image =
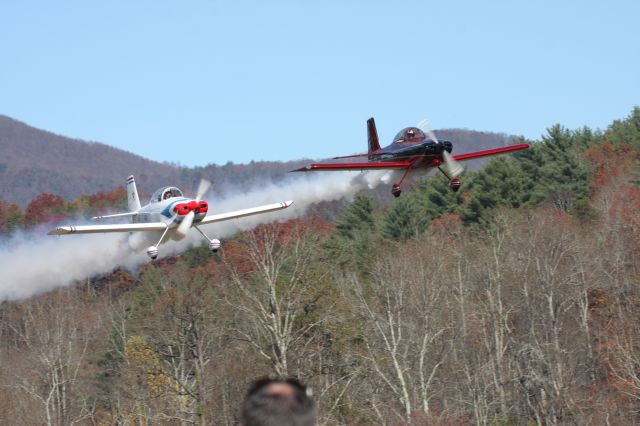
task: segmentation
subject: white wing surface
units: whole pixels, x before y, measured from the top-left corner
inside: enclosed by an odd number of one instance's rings
[[[292,200],[251,208],[213,215],[208,215],[196,224],[205,224],[223,221],[258,214],[265,213],[287,208],[294,203]]]
[[[164,231],[169,225],[162,222],[152,222],[150,223],[118,224],[94,225],[70,226],[59,226],[48,232],[48,235],[61,235],[76,234],[99,233],[127,232],[142,231]],[[274,211],[287,208],[294,202],[292,201],[286,201],[277,203],[219,214],[209,215],[196,224],[205,224],[224,221],[242,217]]]
[[[74,234],[97,233],[125,232],[140,231],[163,231],[167,228],[167,224],[160,222],[154,222],[150,223],[120,224],[97,225],[75,226],[59,226],[48,232],[48,235],[61,235]]]

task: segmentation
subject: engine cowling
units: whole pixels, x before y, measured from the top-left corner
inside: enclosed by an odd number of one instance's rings
[[[201,200],[197,202],[197,208],[196,213],[202,214],[203,213],[207,213],[208,209],[208,203],[205,201]]]
[[[191,210],[188,203],[180,203],[176,205],[175,205],[173,209],[175,213],[181,216],[188,214]]]
[[[197,200],[193,200],[183,203],[179,203],[175,205],[173,209],[176,214],[180,216],[184,216],[188,214],[188,213],[192,211],[196,214],[206,214],[208,210],[208,203],[203,200],[195,201]]]

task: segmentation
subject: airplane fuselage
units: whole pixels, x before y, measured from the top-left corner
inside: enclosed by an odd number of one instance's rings
[[[411,161],[414,167],[431,167],[438,166],[442,161],[442,155],[445,150],[451,153],[452,145],[450,141],[440,141],[436,142],[428,139],[414,142],[395,142],[385,147],[370,153],[367,160],[374,162]]]

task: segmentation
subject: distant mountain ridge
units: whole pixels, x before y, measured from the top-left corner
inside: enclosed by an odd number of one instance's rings
[[[67,199],[74,199],[83,194],[91,194],[124,186],[125,178],[133,173],[136,177],[142,195],[166,184],[173,184],[188,190],[196,187],[200,178],[204,177],[214,182],[214,190],[233,183],[243,191],[262,183],[266,180],[277,182],[287,176],[287,172],[309,161],[303,160],[280,162],[253,162],[246,164],[228,163],[224,165],[210,164],[206,166],[193,168],[177,167],[147,159],[135,154],[97,142],[90,142],[66,137],[33,127],[4,115],[0,115],[0,197],[4,201],[24,205],[42,193],[50,193],[60,195]],[[456,153],[508,145],[514,138],[503,134],[453,129],[437,130],[438,137],[455,141]],[[366,151],[366,139],[363,133],[362,148]],[[347,155],[338,151],[336,155]]]
[[[152,161],[126,151],[114,148],[104,144],[73,139],[35,128],[16,120],[0,115],[0,198],[23,205],[43,192],[61,195],[66,198],[74,198],[84,193],[93,193],[122,186],[127,176],[134,171],[139,171],[138,179],[142,181],[160,179],[177,173],[178,169],[169,165]]]

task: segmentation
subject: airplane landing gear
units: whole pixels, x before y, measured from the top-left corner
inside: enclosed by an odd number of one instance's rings
[[[412,169],[413,163],[411,163],[407,169],[405,171],[399,183],[395,184],[393,184],[392,189],[391,191],[393,196],[397,198],[401,195],[402,191],[401,189],[401,185],[404,180]]]
[[[194,227],[208,242],[208,246],[210,250],[214,253],[216,253],[221,247],[221,243],[219,239],[211,239],[196,225],[194,225]]]
[[[454,178],[448,174],[440,167],[438,167],[438,168],[447,179],[449,179],[449,184],[448,184],[452,191],[456,192],[460,189],[461,185],[461,183],[460,179]]]
[[[209,249],[214,253],[215,253],[220,249],[221,245],[221,244],[220,240],[216,239],[211,239],[209,242]]]
[[[158,246],[160,245],[167,234],[169,227],[165,228],[165,229],[156,245],[153,245],[147,248],[147,255],[153,260],[154,260],[158,257],[159,249],[158,251]]]
[[[147,255],[153,260],[155,260],[157,258],[158,254],[158,250],[157,246],[153,246],[153,245],[147,248]]]

